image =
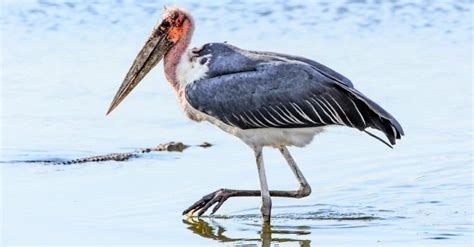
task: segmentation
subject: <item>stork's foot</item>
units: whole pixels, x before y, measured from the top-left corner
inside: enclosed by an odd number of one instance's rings
[[[224,189],[220,189],[218,190],[207,195],[206,195],[185,210],[184,210],[182,214],[191,216],[195,213],[194,212],[198,211],[197,215],[198,217],[205,213],[212,205],[216,204],[212,210],[211,215],[215,213],[222,205],[228,198],[232,196],[234,191],[232,190]]]

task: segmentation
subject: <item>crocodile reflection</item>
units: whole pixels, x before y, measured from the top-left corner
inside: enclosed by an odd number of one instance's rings
[[[253,243],[260,242],[262,247],[271,246],[271,243],[283,243],[294,242],[299,244],[299,246],[309,247],[311,240],[305,240],[289,237],[272,237],[272,234],[295,236],[309,235],[310,231],[301,230],[307,227],[302,226],[295,230],[277,230],[273,225],[273,230],[271,225],[267,223],[262,224],[261,229],[255,233],[255,238],[251,237],[243,237],[243,238],[227,236],[225,227],[210,218],[198,218],[200,219],[192,218],[183,219],[183,223],[188,227],[186,228],[190,230],[194,233],[202,237],[212,239],[219,242],[242,244],[244,245]]]

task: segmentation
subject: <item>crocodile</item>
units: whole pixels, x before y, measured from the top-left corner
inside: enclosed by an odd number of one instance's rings
[[[114,153],[77,158],[78,159],[66,160],[51,159],[45,160],[32,160],[20,161],[23,163],[40,163],[50,165],[68,165],[85,163],[92,162],[115,161],[121,162],[122,161],[126,161],[135,158],[139,158],[140,154],[154,152],[161,152],[165,151],[170,152],[181,152],[192,145],[187,145],[181,142],[169,142],[167,143],[163,143],[151,148],[142,148],[132,152]],[[213,146],[207,142],[203,142],[203,143],[195,146],[206,148]]]

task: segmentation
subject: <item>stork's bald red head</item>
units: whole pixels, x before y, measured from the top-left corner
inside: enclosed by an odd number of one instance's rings
[[[134,88],[145,76],[152,68],[156,66],[166,53],[184,37],[192,31],[192,23],[191,16],[185,11],[179,8],[167,8],[161,18],[155,26],[147,40],[135,59],[114,98],[106,114],[108,115],[113,109],[117,107],[120,103]]]
[[[162,19],[159,23],[159,30],[167,35],[168,39],[175,44],[186,32],[191,27],[190,15],[183,10],[178,8],[172,8],[170,9],[166,9],[165,13],[163,14]]]

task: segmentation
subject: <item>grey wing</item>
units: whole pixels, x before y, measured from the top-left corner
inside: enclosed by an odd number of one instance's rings
[[[353,83],[347,78],[341,74],[322,64],[312,60],[302,57],[272,52],[248,51],[254,54],[261,55],[269,57],[282,58],[286,58],[286,59],[299,61],[310,65],[315,69],[325,76],[333,80],[343,84],[351,88],[353,88]]]
[[[208,43],[203,46],[201,51],[199,51],[200,56],[211,54],[212,58],[209,64],[209,68],[208,77],[214,77],[220,75],[234,73],[243,71],[254,70],[258,64],[266,62],[274,62],[278,61],[283,62],[292,62],[296,61],[304,63],[312,67],[312,69],[316,70],[321,74],[333,81],[341,83],[353,89],[353,84],[349,79],[328,67],[315,61],[302,57],[290,55],[271,52],[252,51],[244,50],[229,44],[217,43]]]
[[[357,105],[348,97],[332,86],[331,81],[305,64],[301,63],[276,63],[258,64],[256,70],[223,75],[190,83],[186,88],[186,97],[189,103],[197,109],[226,123],[243,129],[272,127],[279,128],[313,127],[337,124],[364,129],[364,118],[357,113]]]
[[[225,123],[242,129],[265,128],[293,128],[316,127],[331,125],[343,125],[363,130],[369,126],[383,131],[393,145],[403,132],[397,121],[375,103],[363,101],[366,97],[361,94],[356,96],[356,91],[352,92],[347,85],[336,82],[306,63],[298,62],[270,62],[258,64],[254,70],[222,75],[193,82],[187,85],[185,91],[186,98],[190,105],[202,112],[216,118]],[[370,105],[371,103],[382,110],[385,115],[379,115]]]

